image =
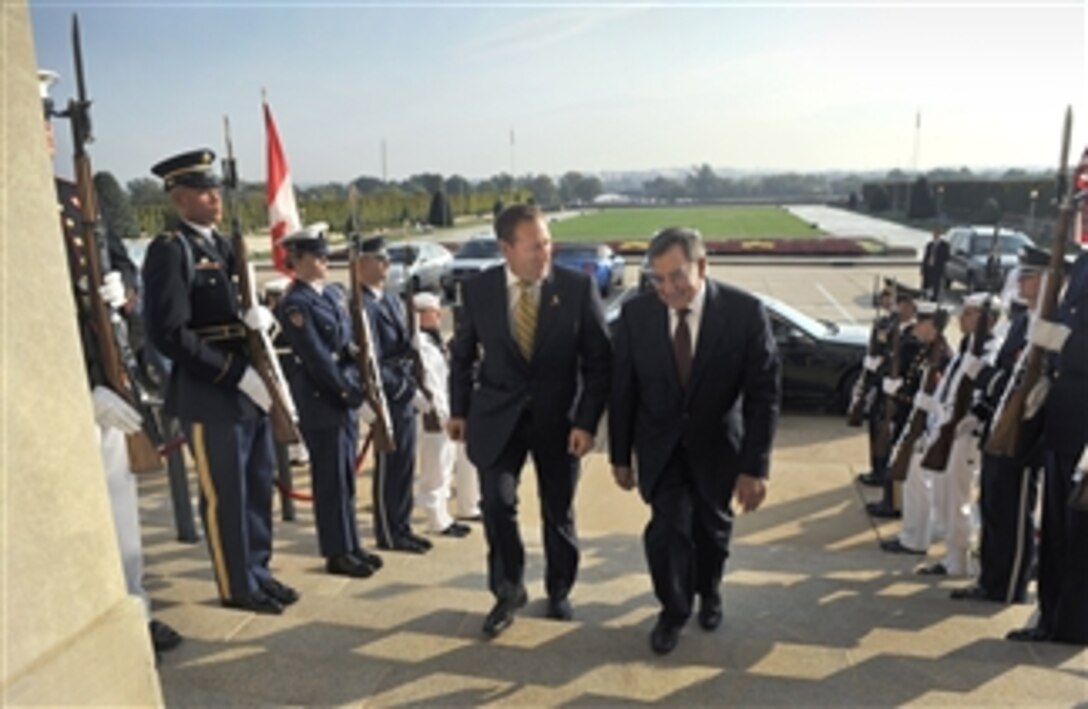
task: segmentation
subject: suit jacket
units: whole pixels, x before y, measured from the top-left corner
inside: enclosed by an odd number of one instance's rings
[[[708,278],[705,304],[700,323],[688,388],[680,385],[670,332],[667,306],[652,292],[639,295],[624,305],[615,334],[609,427],[612,465],[631,466],[632,448],[637,453],[639,487],[644,500],[651,501],[657,483],[678,447],[684,449],[702,492],[727,504],[738,473],[762,477],[768,476],[770,451],[778,416],[780,393],[780,362],[765,309],[756,297]]]
[[[371,331],[371,339],[379,365],[385,395],[389,406],[408,406],[415,395],[416,385],[413,378],[411,352],[412,344],[403,302],[396,293],[384,290],[379,297],[369,288],[363,288],[363,304],[366,309]]]
[[[932,278],[939,278],[943,275],[945,266],[950,257],[950,246],[948,242],[942,239],[935,241],[931,241],[926,244],[923,257],[921,264],[921,271],[923,275]]]
[[[609,381],[610,344],[602,308],[593,279],[582,273],[555,266],[541,285],[534,349],[530,362],[523,357],[511,333],[509,300],[504,266],[496,266],[463,283],[462,301],[451,349],[450,400],[451,417],[467,418],[467,454],[477,467],[486,467],[494,463],[505,447],[523,411],[530,410],[534,428],[565,443],[572,426],[594,433],[606,404]]]
[[[177,230],[158,235],[148,248],[143,267],[145,327],[149,338],[157,349],[173,362],[166,392],[165,411],[183,421],[232,422],[260,415],[260,411],[247,396],[238,390],[237,385],[250,363],[244,338],[214,339],[200,335],[205,329],[222,326],[244,327],[240,320],[240,303],[232,275],[234,271],[234,253],[229,241],[215,233],[213,243],[207,243],[183,222]]]
[[[344,288],[339,284],[327,284],[320,293],[308,283],[295,280],[280,303],[277,314],[285,336],[291,347],[292,355],[285,372],[290,384],[293,398],[299,410],[300,426],[307,428],[324,428],[341,426],[363,402],[363,395],[358,368],[353,354],[354,336]]]

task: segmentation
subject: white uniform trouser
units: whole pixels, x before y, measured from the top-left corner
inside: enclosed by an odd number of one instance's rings
[[[425,512],[429,531],[440,532],[454,522],[447,509],[447,502],[450,496],[450,487],[456,455],[453,444],[444,432],[433,433],[424,431],[422,424],[417,422],[419,461],[418,459],[415,504]]]
[[[479,504],[480,497],[478,473],[475,467],[467,457],[466,446],[462,443],[451,443],[455,451],[454,479],[453,483],[456,489],[456,497],[458,516],[465,518],[471,518],[480,516]]]
[[[972,434],[955,437],[950,453],[945,473],[936,475],[944,478],[946,494],[943,503],[937,510],[947,532],[946,542],[947,552],[943,563],[950,575],[965,576],[969,574],[969,555],[971,538],[973,530],[973,484],[979,468],[979,441]]]
[[[149,599],[143,587],[143,561],[136,479],[130,469],[125,435],[120,430],[110,427],[96,427],[99,433],[100,451],[105,474],[115,530],[128,593],[141,599],[146,611],[150,613]]]
[[[922,447],[916,445],[910,460],[907,478],[903,484],[902,495],[902,525],[899,535],[899,540],[902,545],[913,550],[926,551],[935,537],[934,488],[944,486],[943,476],[939,474],[935,476],[929,471],[921,467],[923,452],[918,449]],[[943,489],[936,495],[944,500]]]

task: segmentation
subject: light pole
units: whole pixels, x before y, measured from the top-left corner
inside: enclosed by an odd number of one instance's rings
[[[1029,194],[1029,223],[1028,232],[1034,236],[1035,226],[1035,215],[1036,203],[1038,196],[1038,189],[1032,189]]]
[[[945,222],[943,212],[943,203],[944,185],[938,185],[936,189],[936,200],[937,204],[936,207],[938,222],[942,227]]]

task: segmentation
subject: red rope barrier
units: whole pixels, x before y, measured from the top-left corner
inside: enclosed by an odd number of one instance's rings
[[[294,500],[302,502],[312,502],[313,496],[285,486],[277,477],[275,483],[281,494]],[[372,440],[372,436],[368,433],[367,437],[364,441],[356,457],[355,464],[355,470],[357,475],[361,473],[362,465],[369,450]]]

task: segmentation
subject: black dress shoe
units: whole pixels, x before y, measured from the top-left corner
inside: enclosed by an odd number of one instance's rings
[[[430,550],[433,546],[432,542],[424,537],[415,534],[410,531],[406,536],[406,537],[420,546],[422,546],[424,550]]]
[[[423,554],[427,552],[428,548],[419,543],[414,539],[407,537],[403,537],[392,541],[391,543],[378,543],[379,548],[388,551],[398,551],[419,554]]]
[[[897,510],[892,506],[882,502],[874,502],[866,504],[866,511],[871,517],[890,519],[897,519],[902,516],[901,512]]]
[[[457,538],[462,538],[470,534],[472,528],[467,525],[454,521],[439,533],[441,536],[447,536]]]
[[[566,598],[549,599],[547,607],[547,617],[553,619],[563,621],[570,621],[573,617],[573,610],[570,601]]]
[[[716,629],[720,626],[723,617],[722,610],[722,604],[720,595],[712,595],[702,596],[700,600],[700,607],[698,613],[698,623],[704,630],[711,631]]]
[[[232,599],[225,599],[221,602],[224,607],[228,608],[248,611],[260,614],[277,615],[282,614],[284,607],[281,602],[263,592],[257,592],[252,594],[247,598],[238,600]]]
[[[484,634],[490,638],[496,637],[513,623],[515,611],[525,606],[528,600],[526,589],[522,586],[511,596],[498,599],[493,607],[486,617],[482,629]]]
[[[264,592],[284,606],[291,605],[299,600],[300,594],[293,588],[273,578],[260,581],[259,584]]]
[[[858,482],[865,486],[876,487],[882,486],[885,482],[885,477],[882,475],[872,471],[866,473],[857,475]]]
[[[929,565],[923,565],[917,568],[915,572],[916,574],[926,576],[948,576],[947,568],[940,561]]]
[[[155,652],[160,653],[175,649],[182,641],[183,637],[171,627],[164,622],[153,619],[149,623],[149,631]]]
[[[673,651],[678,643],[681,627],[671,624],[659,617],[650,635],[650,645],[653,652],[659,655],[664,655]]]
[[[981,601],[1000,602],[1000,600],[991,596],[989,592],[984,588],[978,585],[973,585],[962,588],[953,589],[950,593],[950,598],[954,600],[970,600]]]
[[[467,515],[458,517],[459,520],[465,522],[482,522],[483,518],[482,514],[478,513],[472,515]]]
[[[1046,642],[1052,639],[1051,635],[1043,629],[1039,627],[1029,627],[1011,631],[1005,635],[1007,640],[1018,642]]]
[[[345,554],[340,556],[330,558],[326,560],[326,571],[331,574],[347,576],[357,578],[367,578],[371,576],[374,570],[371,566],[355,556],[351,554]]]
[[[348,553],[364,563],[368,564],[374,571],[381,569],[383,566],[383,560],[379,555],[372,553],[360,548]]]
[[[881,541],[881,547],[883,551],[891,553],[915,555],[925,555],[927,551],[912,549],[903,545],[898,538]]]

